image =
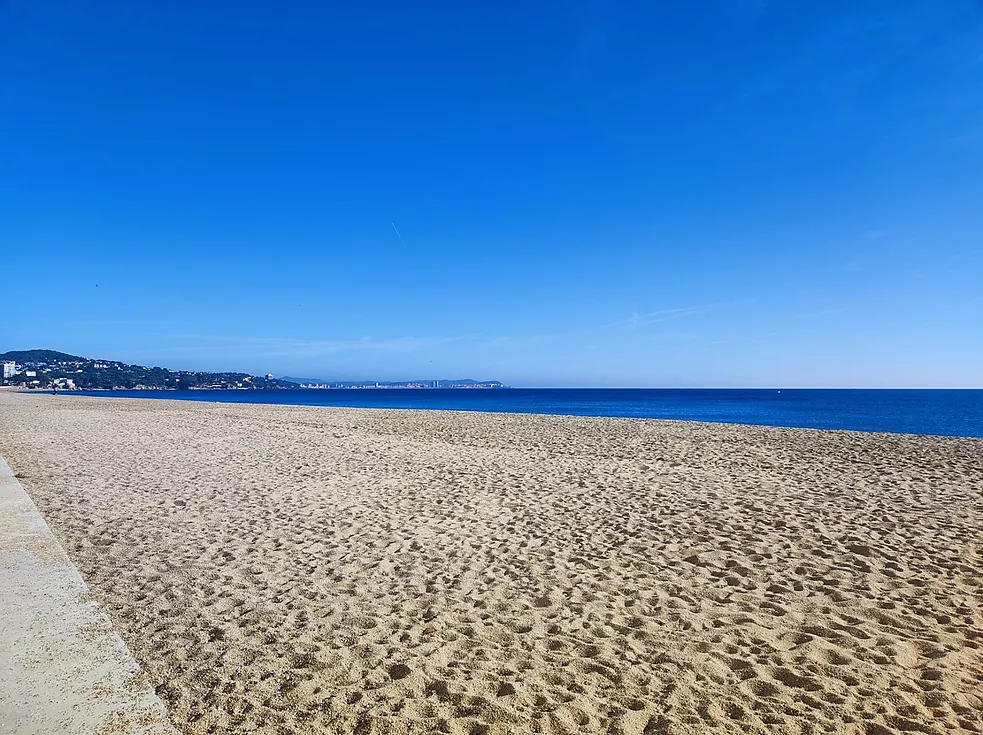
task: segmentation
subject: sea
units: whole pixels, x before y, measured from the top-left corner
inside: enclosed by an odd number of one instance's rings
[[[564,389],[518,388],[482,389],[309,389],[166,391],[80,391],[84,396],[174,399],[212,402],[519,413],[664,419],[824,429],[976,437],[983,437],[983,390],[756,389]]]

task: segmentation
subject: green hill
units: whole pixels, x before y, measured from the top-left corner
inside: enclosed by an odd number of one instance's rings
[[[47,363],[62,362],[84,361],[88,358],[70,355],[66,353],[51,350],[37,349],[31,350],[23,350],[0,353],[0,361],[12,361],[20,363],[36,363],[43,362]]]
[[[117,361],[88,358],[51,350],[36,349],[32,350],[17,350],[0,353],[0,362],[17,362],[19,373],[4,380],[6,384],[45,388],[69,381],[78,389],[247,389],[296,387],[295,383],[277,379],[234,372],[174,371],[161,367],[150,367],[128,364]]]

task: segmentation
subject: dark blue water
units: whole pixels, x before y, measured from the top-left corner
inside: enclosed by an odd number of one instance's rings
[[[332,390],[302,389],[294,390],[196,391],[85,391],[83,395],[194,400],[220,402],[414,409],[444,409],[473,411],[671,419],[797,427],[977,437],[983,437],[983,390],[883,390],[645,389],[378,389]]]

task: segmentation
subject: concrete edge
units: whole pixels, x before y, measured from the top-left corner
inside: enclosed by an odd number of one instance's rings
[[[6,462],[0,456],[0,731],[29,735],[178,735],[169,720],[164,705],[154,692],[133,682],[139,667],[100,606],[90,598],[89,589],[35,505]]]

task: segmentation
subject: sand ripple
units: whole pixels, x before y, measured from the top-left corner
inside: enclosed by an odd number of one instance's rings
[[[0,451],[15,468],[184,732],[341,733],[896,733],[983,733],[983,441],[605,419],[230,405],[1,395]]]

